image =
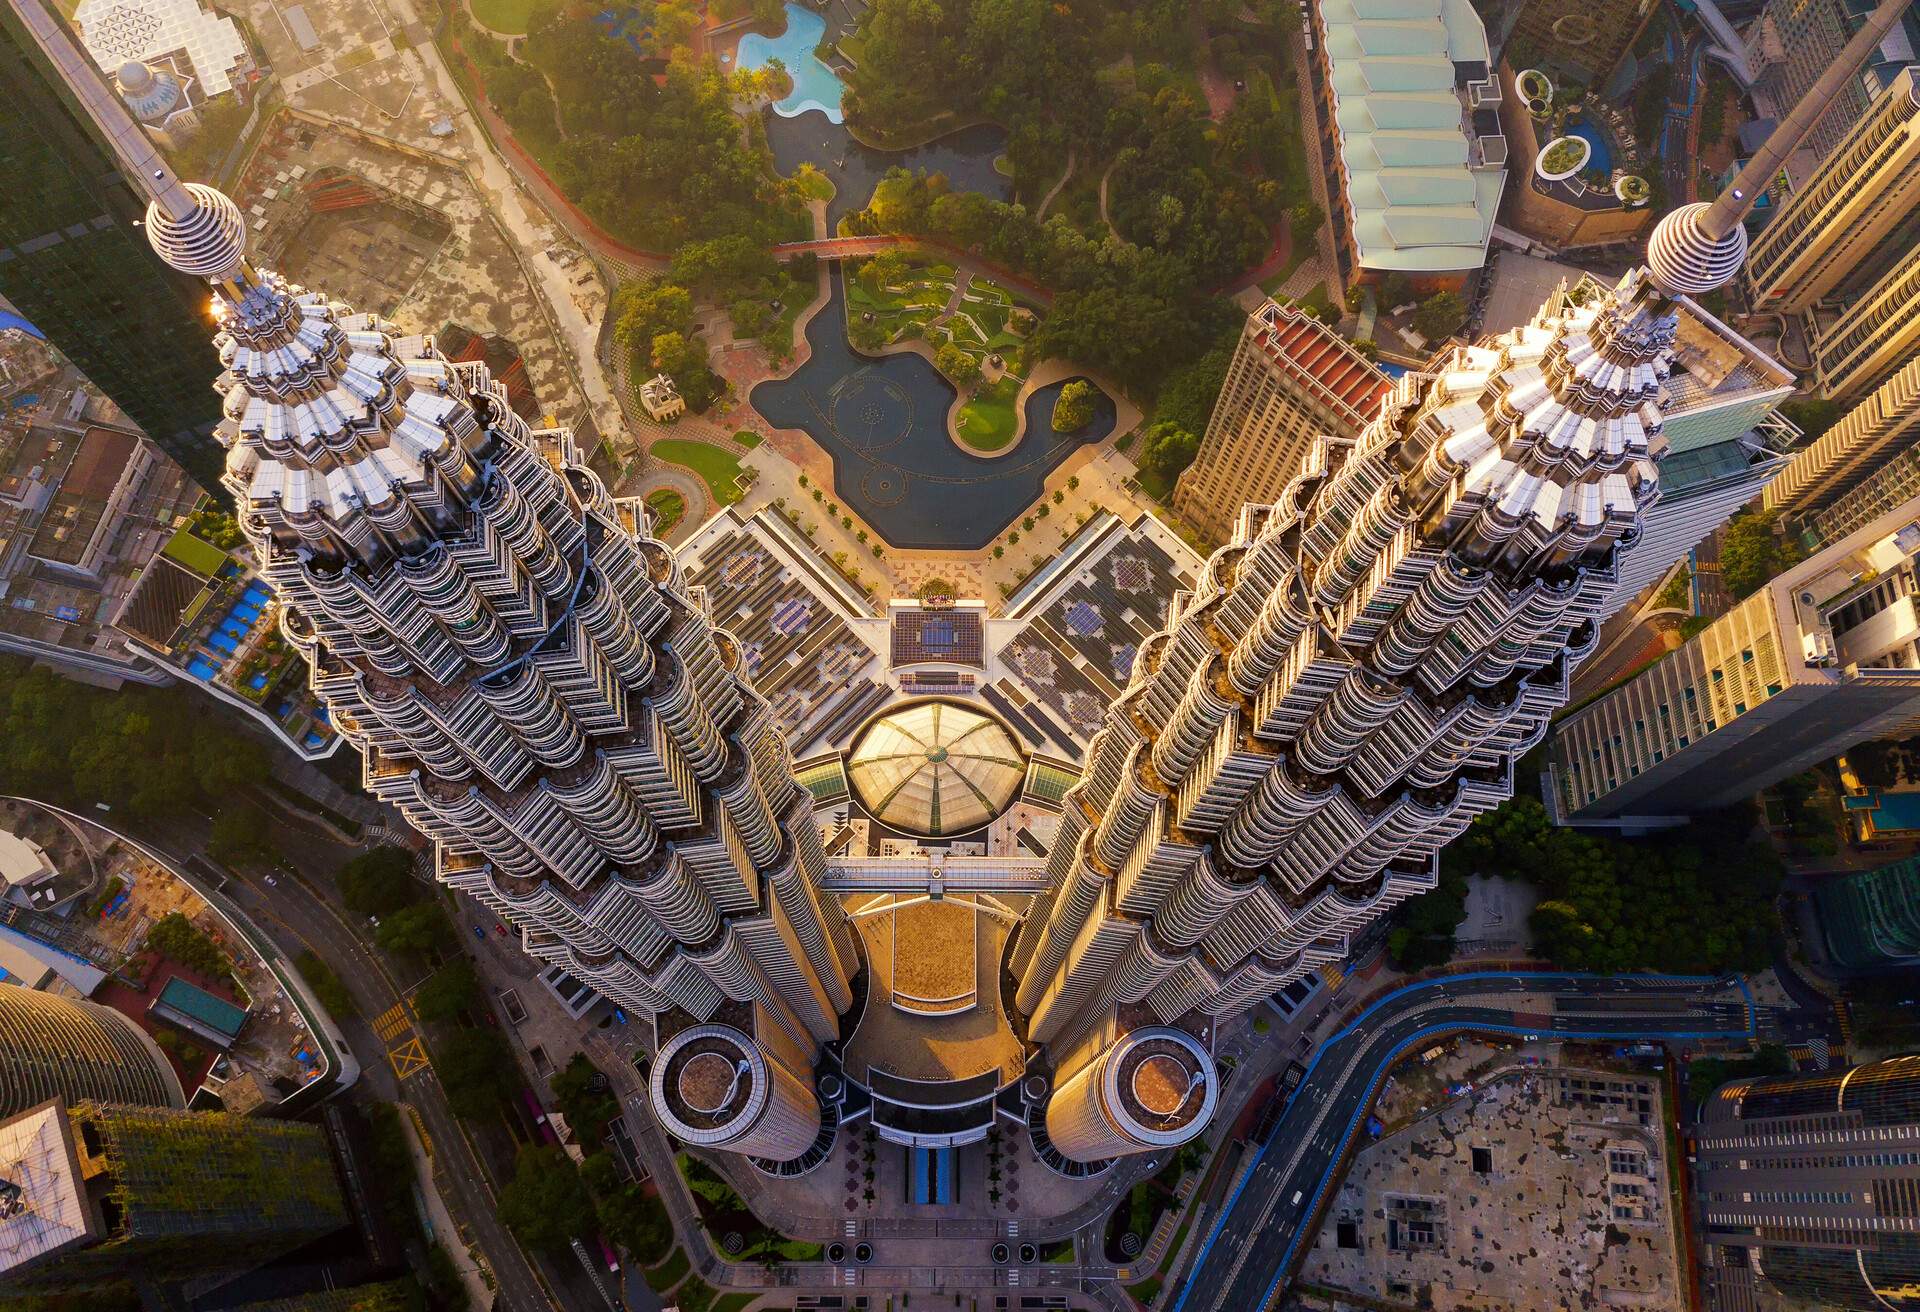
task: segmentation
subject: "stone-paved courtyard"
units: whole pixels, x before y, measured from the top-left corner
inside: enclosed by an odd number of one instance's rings
[[[1403,1305],[1453,1312],[1533,1312],[1548,1308],[1631,1308],[1639,1312],[1663,1312],[1683,1306],[1669,1207],[1668,1172],[1657,1077],[1525,1066],[1494,1077],[1450,1106],[1376,1142],[1358,1154],[1301,1272],[1303,1282]],[[1636,1108],[1651,1099],[1646,1125]]]

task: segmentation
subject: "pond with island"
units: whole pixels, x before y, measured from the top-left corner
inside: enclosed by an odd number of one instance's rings
[[[791,377],[759,383],[750,394],[751,405],[774,426],[804,430],[833,460],[835,497],[869,524],[892,547],[911,549],[977,550],[990,544],[1041,496],[1047,476],[1077,447],[1104,439],[1114,431],[1118,415],[1112,399],[1096,389],[1093,419],[1072,433],[1053,431],[1054,406],[1068,378],[1032,390],[1020,408],[1025,420],[1025,433],[998,455],[985,456],[963,449],[948,425],[959,391],[924,355],[910,351],[871,356],[853,347],[847,335],[848,290],[841,269],[833,270],[829,300],[806,326],[811,356]]]

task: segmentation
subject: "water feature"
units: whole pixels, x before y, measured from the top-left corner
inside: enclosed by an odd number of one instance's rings
[[[1566,134],[1579,137],[1589,144],[1591,152],[1584,171],[1596,171],[1610,174],[1612,167],[1611,142],[1605,130],[1591,120],[1568,121],[1565,130]]]
[[[1041,495],[1046,477],[1077,446],[1106,438],[1118,422],[1114,402],[1102,392],[1097,398],[1094,419],[1080,432],[1055,434],[1050,419],[1064,380],[1035,390],[1025,401],[1026,430],[1018,445],[995,459],[964,452],[951,438],[946,421],[957,391],[924,357],[910,352],[870,358],[854,351],[845,334],[845,292],[840,271],[834,270],[830,300],[806,326],[812,355],[790,378],[759,383],[749,397],[755,409],[773,424],[805,431],[833,458],[835,498],[859,514],[890,545],[898,548],[969,550],[989,545]]]
[[[994,168],[994,160],[1006,150],[1006,132],[994,124],[979,124],[959,129],[919,147],[899,151],[875,150],[856,141],[845,126],[814,111],[791,118],[773,117],[766,122],[767,138],[779,172],[790,176],[802,162],[811,162],[832,180],[837,191],[827,210],[829,230],[835,230],[841,217],[865,208],[877,184],[891,166],[947,175],[956,190],[974,191],[1002,201],[1012,198],[1011,179]]]
[[[736,67],[755,71],[778,57],[794,82],[790,93],[772,106],[776,114],[787,119],[816,110],[834,124],[842,123],[842,84],[838,76],[813,53],[826,33],[826,20],[821,15],[795,3],[785,5],[786,28],[779,36],[771,38],[752,32],[740,37],[735,56]]]

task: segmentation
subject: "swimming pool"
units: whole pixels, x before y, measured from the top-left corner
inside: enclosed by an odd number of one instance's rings
[[[235,638],[225,632],[216,632],[208,636],[207,641],[208,645],[224,653],[230,655],[237,651],[238,643]]]
[[[1567,124],[1566,134],[1579,137],[1589,143],[1591,150],[1588,162],[1583,172],[1596,171],[1611,174],[1612,165],[1610,141],[1604,132],[1591,122],[1584,121]]]
[[[205,681],[210,681],[218,671],[220,666],[204,657],[195,654],[189,662],[188,671],[192,676]]]
[[[750,32],[740,39],[736,53],[736,67],[752,70],[764,67],[777,57],[794,80],[790,94],[773,105],[775,113],[790,118],[817,109],[834,123],[842,123],[842,84],[838,76],[813,54],[827,30],[824,17],[796,3],[785,5],[786,30],[774,39]]]

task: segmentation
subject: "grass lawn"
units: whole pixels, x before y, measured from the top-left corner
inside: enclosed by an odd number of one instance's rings
[[[526,33],[531,15],[543,0],[470,0],[472,14],[481,25],[506,35],[522,35]]]
[[[1019,380],[1004,376],[1000,381],[982,386],[974,397],[963,404],[957,416],[957,434],[965,445],[979,451],[990,452],[1002,449],[1012,440],[1016,424],[1015,400],[1021,385]]]
[[[660,1266],[644,1269],[643,1275],[650,1288],[658,1292],[664,1292],[670,1289],[686,1275],[689,1268],[689,1261],[685,1251],[677,1247]]]
[[[1154,1276],[1136,1284],[1127,1287],[1127,1292],[1142,1306],[1149,1305],[1160,1291],[1163,1282],[1160,1277]]]
[[[809,200],[831,202],[836,194],[836,187],[832,180],[817,167],[810,164],[804,164],[792,175],[802,196]]]
[[[742,471],[738,458],[730,453],[702,442],[676,439],[657,441],[651,448],[652,454],[661,459],[691,469],[700,475],[707,484],[717,506],[729,505],[739,500],[742,494],[734,483]]]
[[[680,493],[670,488],[659,488],[647,495],[645,503],[655,516],[656,522],[654,532],[663,535],[676,526],[685,515],[686,507],[685,500]]]
[[[763,440],[761,435],[750,430],[743,429],[735,432],[732,436],[734,441],[743,448],[750,450],[760,445]]]

